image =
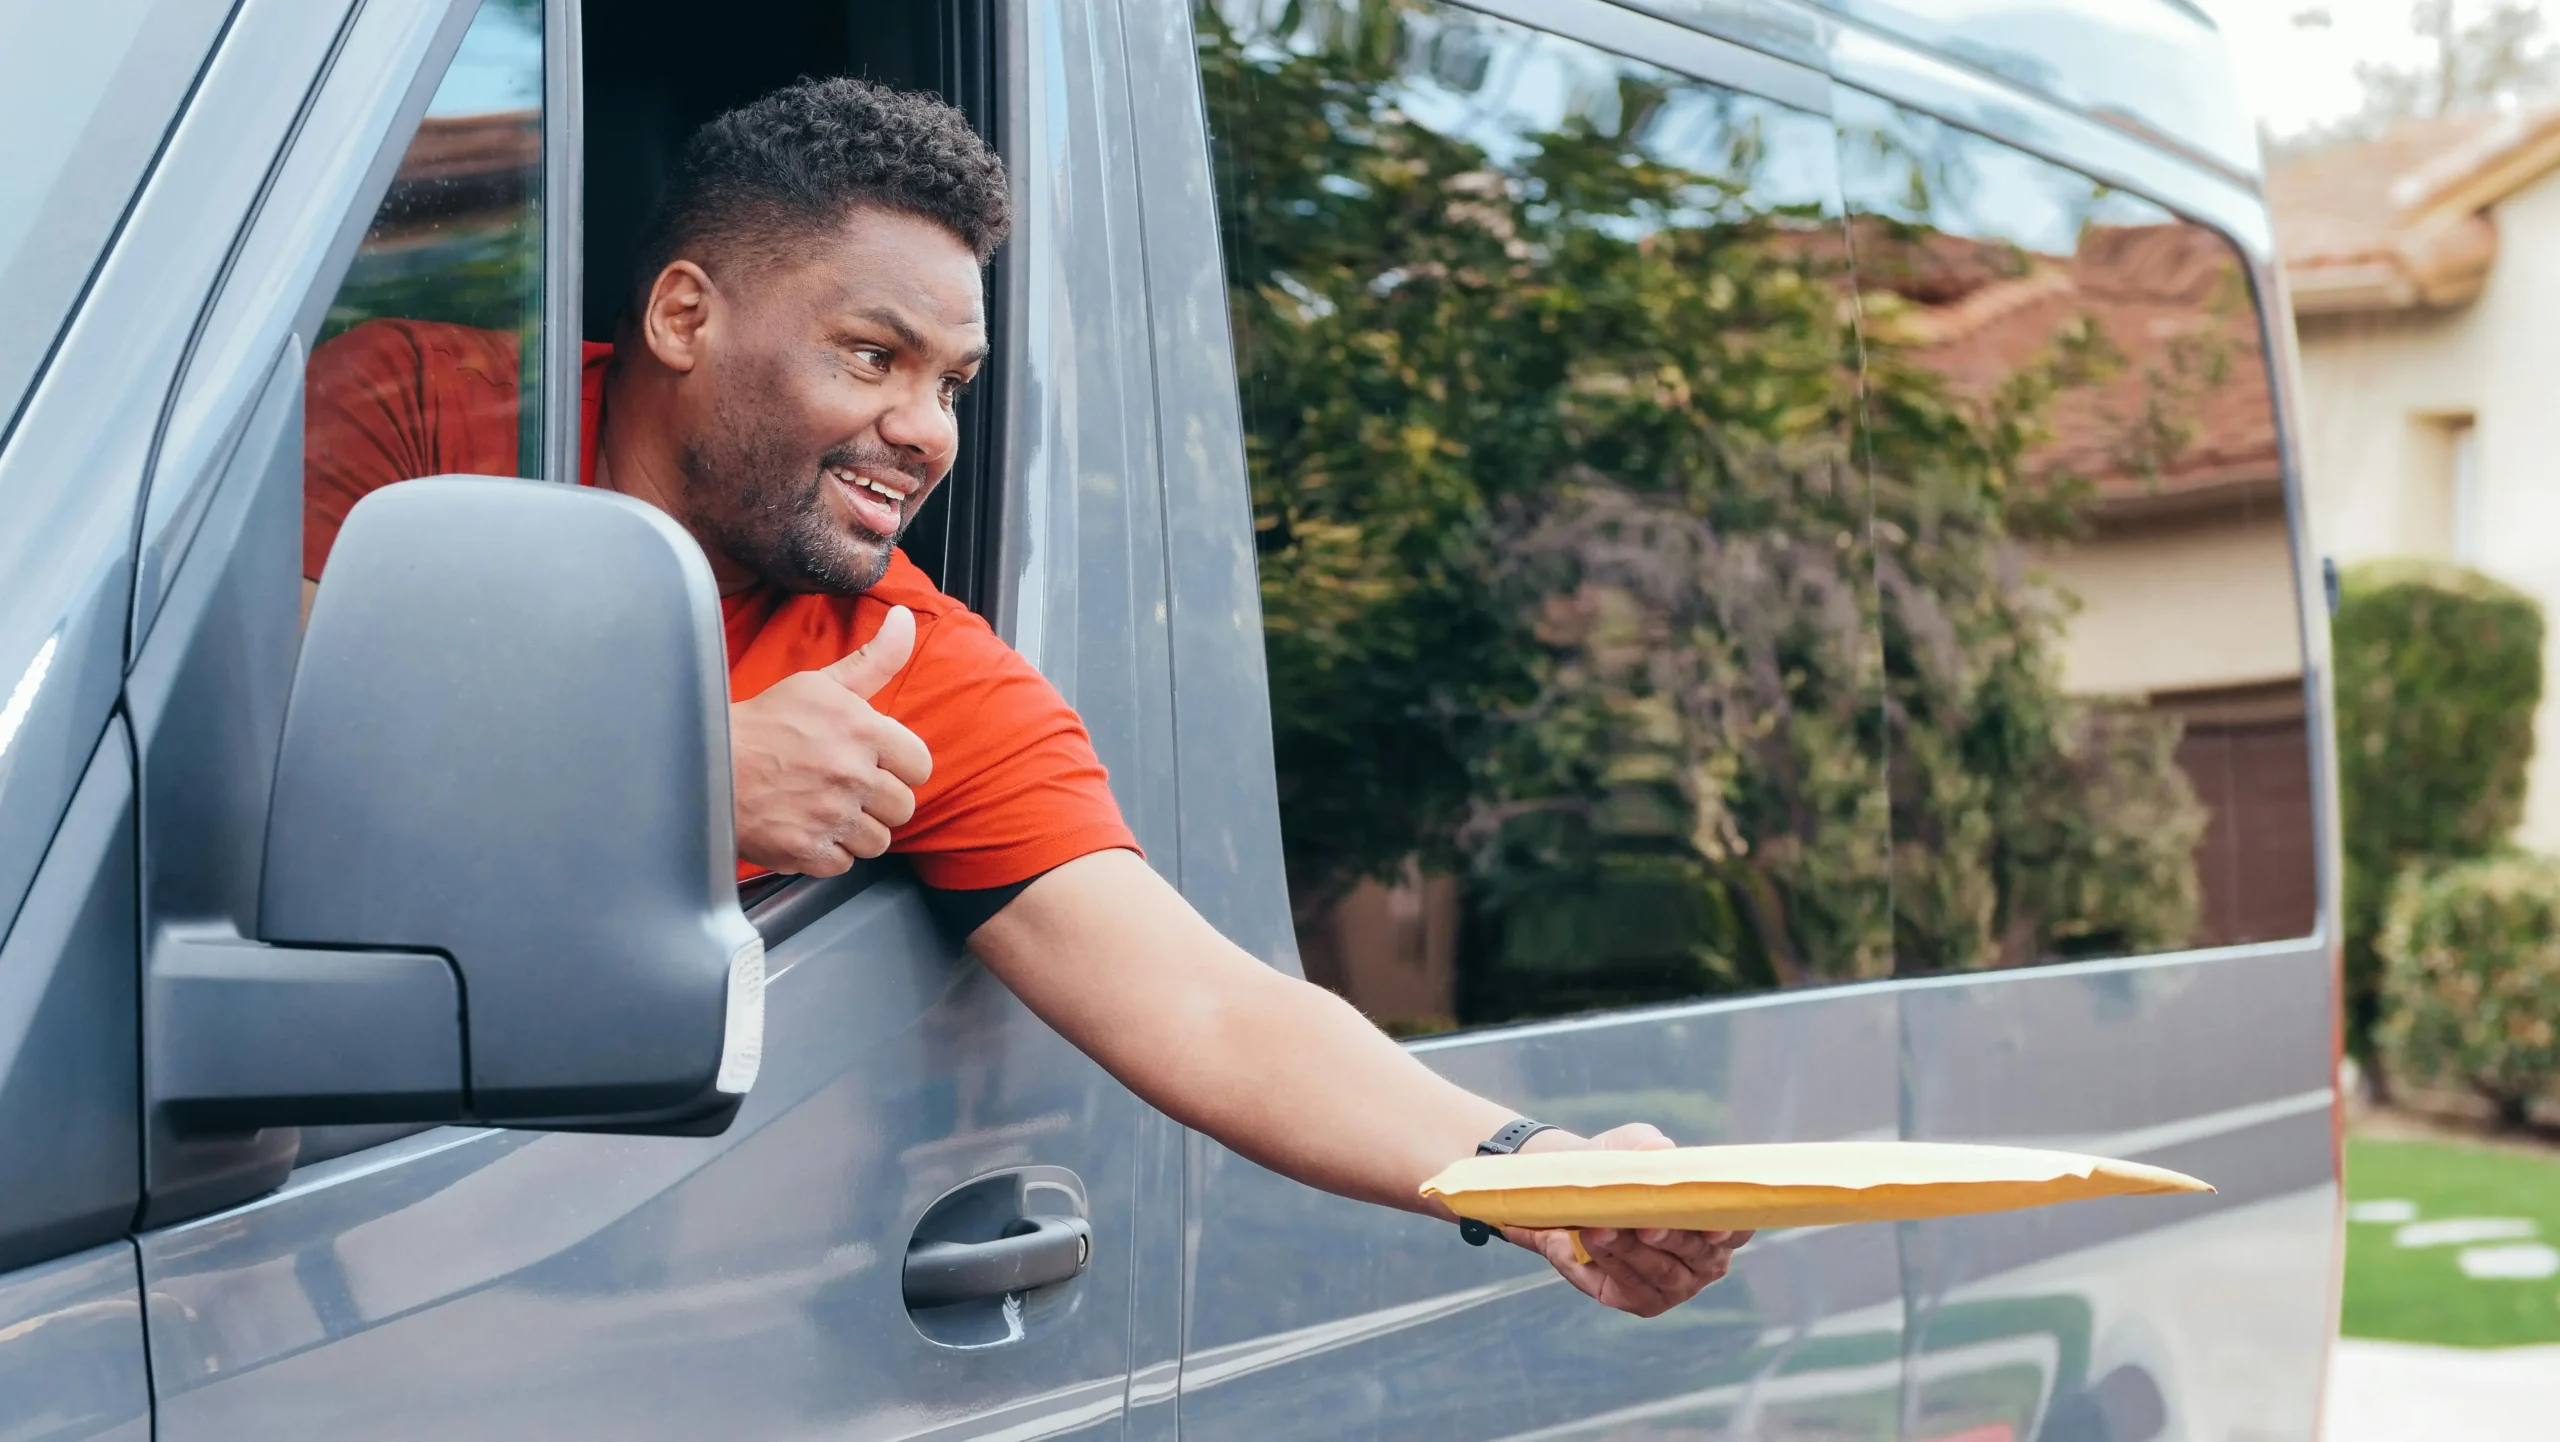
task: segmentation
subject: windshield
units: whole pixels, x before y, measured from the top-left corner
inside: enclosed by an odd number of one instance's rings
[[[145,173],[231,6],[202,0],[82,0],[79,4],[0,6],[0,156],[0,437],[12,427],[29,388]]]

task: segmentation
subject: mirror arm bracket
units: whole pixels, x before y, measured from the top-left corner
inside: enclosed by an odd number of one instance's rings
[[[451,961],[436,952],[302,948],[245,940],[227,924],[165,927],[153,939],[148,965],[148,1091],[174,1127],[184,1132],[243,1131],[269,1126],[458,1121],[467,1116],[461,987]]]

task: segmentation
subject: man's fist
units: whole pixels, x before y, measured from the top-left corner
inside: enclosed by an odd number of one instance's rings
[[[1751,1231],[1682,1231],[1667,1229],[1582,1229],[1578,1236],[1588,1261],[1577,1259],[1574,1232],[1567,1229],[1504,1228],[1505,1238],[1545,1257],[1573,1286],[1605,1305],[1643,1317],[1657,1316],[1683,1303],[1727,1274],[1734,1252],[1751,1239]],[[1619,1127],[1586,1140],[1555,1131],[1541,1133],[1520,1149],[1525,1152],[1592,1148],[1636,1150],[1666,1149],[1676,1145],[1653,1126],[1638,1123]]]
[[[731,706],[737,844],[741,858],[784,874],[835,875],[888,849],[892,830],[913,816],[914,788],[926,782],[932,766],[928,748],[909,729],[873,709],[868,701],[907,664],[915,639],[915,619],[906,607],[895,607],[871,642],[831,666],[790,676],[753,699]]]

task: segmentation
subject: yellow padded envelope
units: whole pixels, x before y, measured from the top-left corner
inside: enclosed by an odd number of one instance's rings
[[[1497,1225],[1739,1230],[1919,1219],[1996,1212],[2106,1196],[2212,1192],[2211,1185],[2163,1168],[2064,1152],[1998,1146],[1912,1142],[1831,1142],[1693,1147],[1647,1151],[1601,1150],[1475,1157],[1457,1162],[1424,1184],[1422,1195],[1440,1200],[1459,1216]]]

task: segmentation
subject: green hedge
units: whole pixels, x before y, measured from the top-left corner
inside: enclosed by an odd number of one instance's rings
[[[2509,1123],[2523,1122],[2534,1100],[2549,1093],[2560,1074],[2560,864],[2538,856],[2511,853],[2422,875],[2412,872],[2395,888],[2378,947],[2385,961],[2383,1016],[2377,1039],[2391,1073],[2404,1079],[2466,1088],[2490,1100]]]
[[[2437,562],[2392,559],[2347,568],[2332,627],[2345,863],[2346,953],[2351,1044],[2366,1053],[2379,1006],[2377,941],[2395,881],[2410,865],[2484,857],[2504,843],[2521,817],[2542,681],[2543,617],[2531,597],[2466,569]]]

